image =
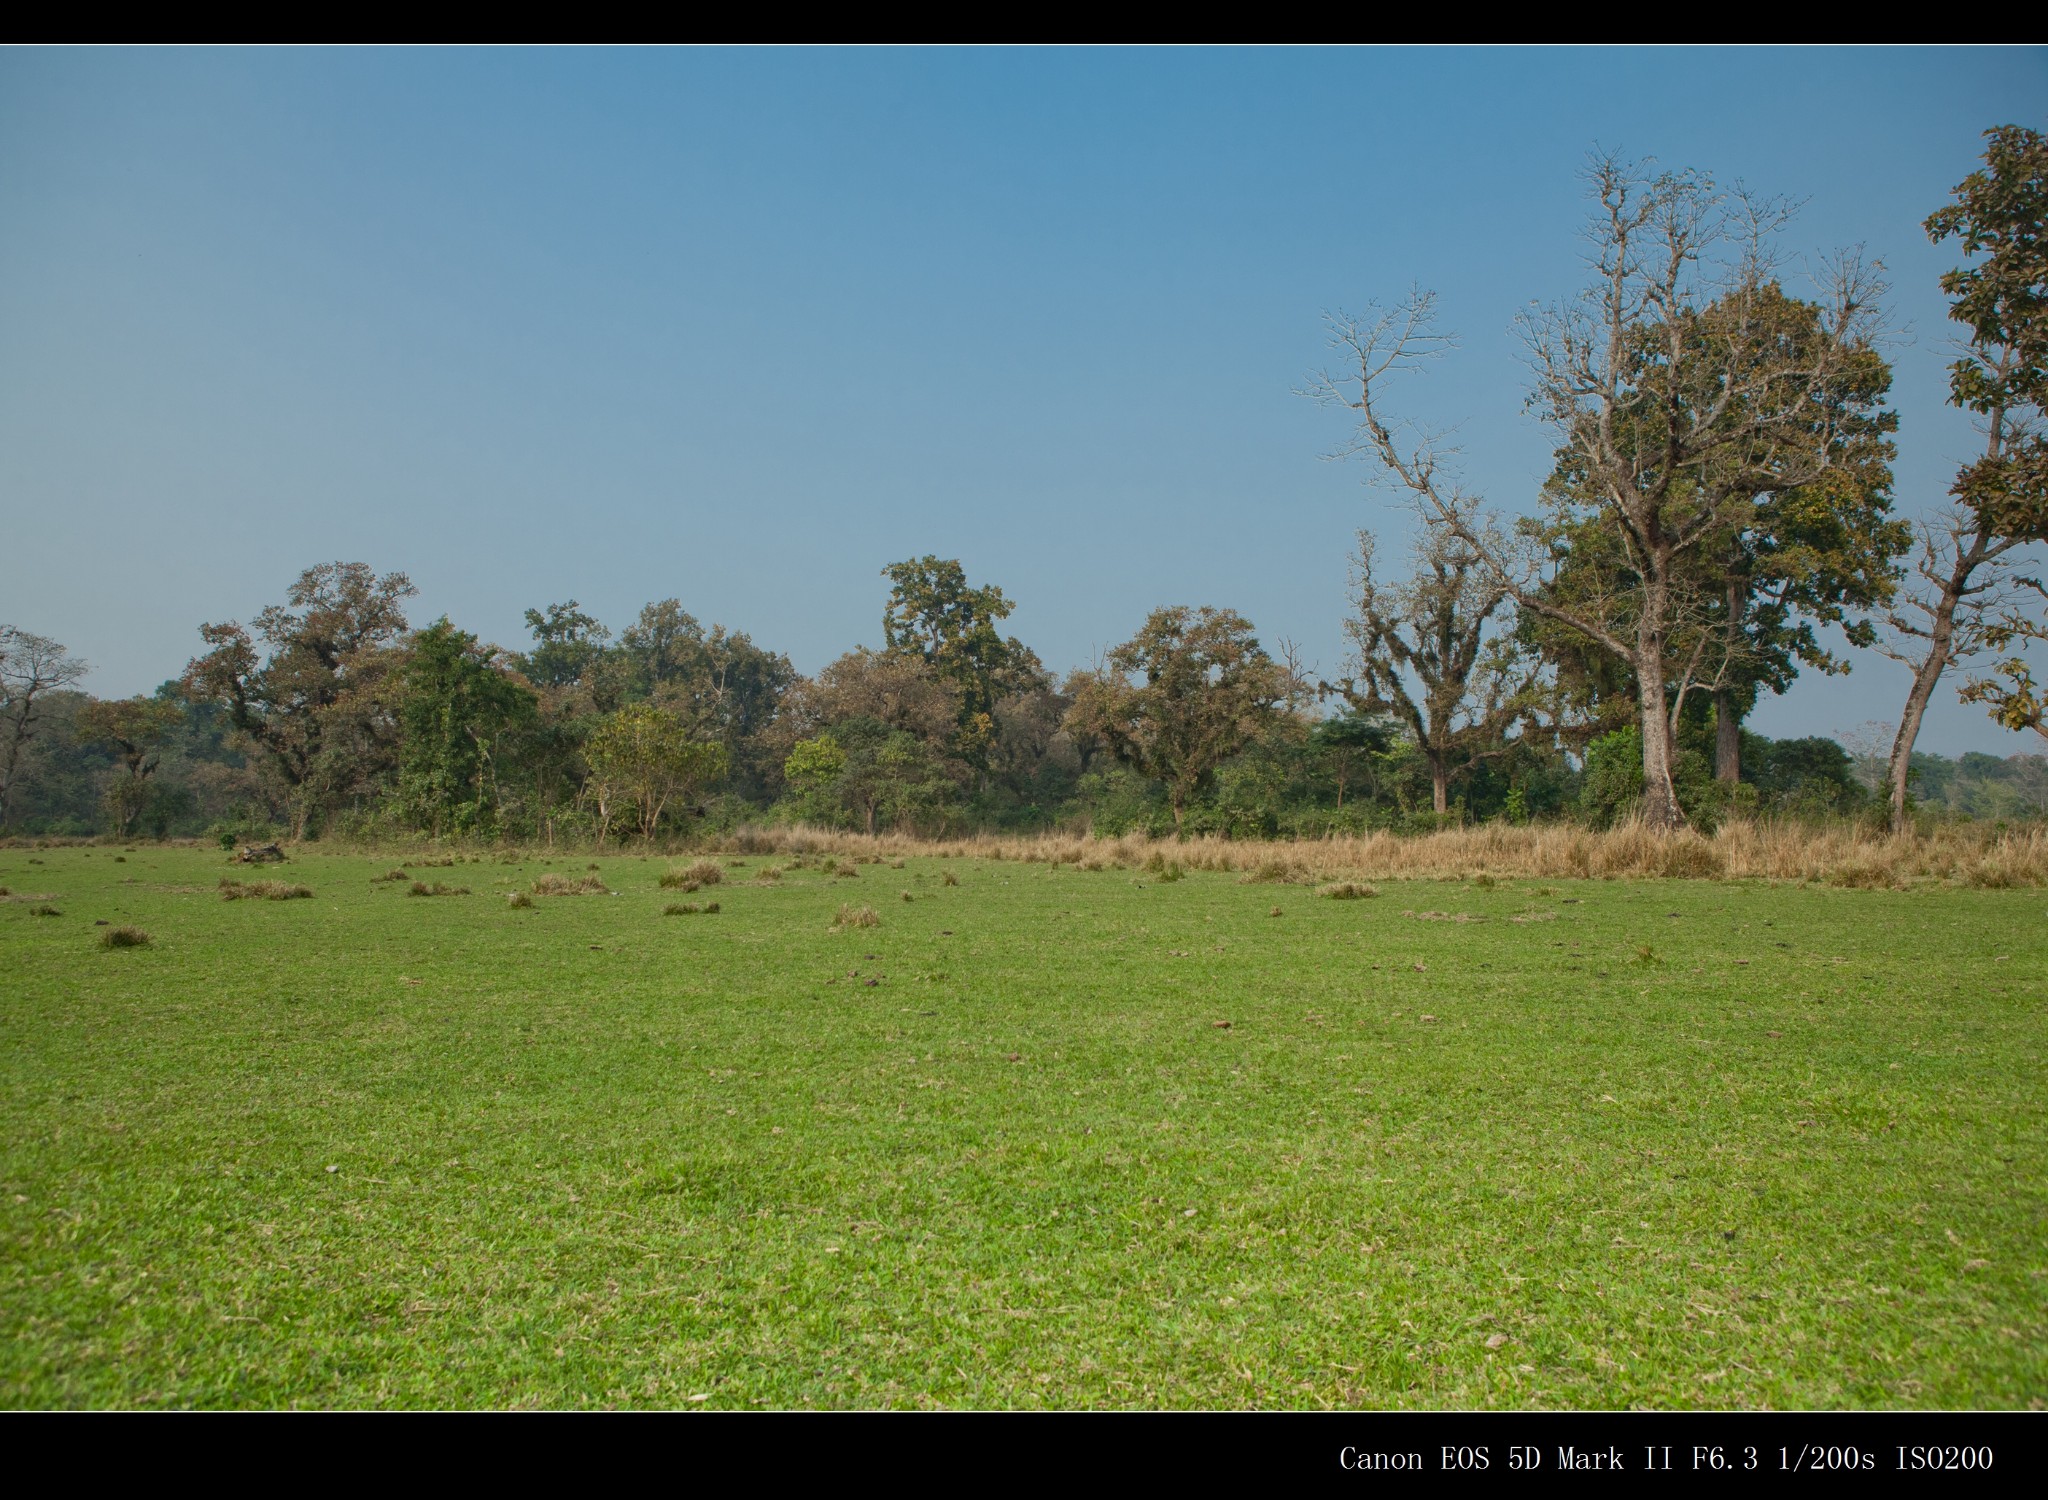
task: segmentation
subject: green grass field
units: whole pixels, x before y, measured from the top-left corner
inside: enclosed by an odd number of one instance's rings
[[[777,858],[748,857],[696,896],[657,888],[663,861],[601,859],[610,894],[505,899],[548,869],[581,877],[585,859],[407,869],[474,894],[412,897],[385,859],[310,854],[257,874],[310,885],[312,899],[221,901],[215,852],[0,849],[1,1399],[15,1406],[1008,1406],[2023,1407],[2048,1398],[2047,892],[1878,892],[1749,883],[1383,883],[1376,900],[1323,900],[1304,887],[954,859],[753,879]],[[103,949],[95,920],[147,929],[148,947]],[[841,902],[870,903],[880,926],[833,930]],[[718,914],[663,916],[666,904],[709,899]]]

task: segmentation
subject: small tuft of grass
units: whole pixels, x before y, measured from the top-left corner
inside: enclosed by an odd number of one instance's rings
[[[1474,876],[1471,883],[1478,889],[1492,889],[1497,885],[1493,875],[1482,872]]]
[[[1283,910],[1280,906],[1276,905],[1269,910],[1269,916],[1276,918],[1283,916]]]
[[[774,883],[780,880],[783,873],[781,869],[773,865],[765,866],[755,873],[753,878],[756,883]]]
[[[1379,893],[1371,885],[1348,881],[1327,884],[1317,888],[1315,894],[1320,897],[1336,900],[1355,900],[1375,898]]]
[[[523,891],[512,891],[507,898],[507,906],[514,909],[529,909],[533,907],[533,901],[531,895]]]
[[[858,878],[858,872],[851,864],[841,867],[834,872],[836,878]]]
[[[223,901],[252,900],[268,900],[275,901],[312,898],[314,892],[305,885],[279,881],[238,882],[224,876],[219,883],[218,892]]]
[[[372,883],[377,883],[411,881],[412,877],[407,869],[395,868],[388,871],[382,876],[374,877]]]
[[[944,873],[942,884],[948,887],[957,887],[960,883],[955,873],[949,870]]]
[[[579,895],[592,893],[603,894],[608,891],[601,878],[594,876],[579,877],[550,872],[542,875],[532,884],[531,893],[537,896]]]
[[[61,911],[53,905],[46,903],[40,903],[30,908],[29,915],[40,917],[58,917],[62,915]]]
[[[150,934],[139,928],[131,926],[118,926],[109,928],[100,934],[98,941],[102,949],[121,949],[149,946],[152,941]]]
[[[908,903],[913,902],[915,898],[910,890],[905,889],[900,892],[900,898],[903,902]]]
[[[670,903],[663,908],[663,916],[673,916],[703,914],[717,914],[720,910],[720,904],[714,901],[700,905],[695,903]]]
[[[843,903],[834,918],[832,925],[837,928],[871,928],[880,926],[879,916],[871,906],[863,904]]]
[[[723,879],[724,871],[720,865],[710,859],[699,859],[689,866],[682,868],[671,867],[662,874],[659,883],[662,889],[682,888],[687,891],[694,891],[702,887],[717,884]]]
[[[408,888],[407,895],[414,897],[427,897],[467,895],[471,893],[468,887],[448,886],[438,881],[430,883],[415,880]]]

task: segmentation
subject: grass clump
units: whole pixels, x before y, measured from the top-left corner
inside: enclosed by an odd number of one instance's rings
[[[871,928],[880,926],[879,916],[872,907],[864,904],[842,903],[831,924],[837,928]]]
[[[717,914],[720,910],[720,903],[713,901],[701,905],[694,903],[670,903],[663,908],[663,916],[673,916],[703,914]]]
[[[597,876],[578,877],[550,872],[537,877],[531,888],[531,894],[538,896],[549,896],[595,894],[606,894],[608,889],[601,878]]]
[[[62,915],[61,911],[56,907],[48,903],[39,903],[29,908],[29,915],[39,917],[58,917]]]
[[[858,871],[850,864],[838,868],[834,873],[836,878],[858,878]]]
[[[471,893],[469,887],[449,886],[437,881],[431,883],[415,880],[408,888],[407,895],[413,897],[429,897],[467,895]]]
[[[948,887],[957,887],[960,883],[955,873],[949,870],[944,873],[942,884]]]
[[[514,909],[532,909],[533,901],[529,893],[522,891],[510,892],[507,898],[507,906]]]
[[[662,873],[659,883],[662,889],[680,888],[691,891],[720,883],[724,876],[724,869],[712,859],[700,859],[684,868],[672,867]]]
[[[392,868],[382,875],[373,878],[371,883],[401,882],[410,881],[412,877],[407,869],[400,868]]]
[[[755,883],[770,884],[780,881],[783,873],[781,869],[772,865],[762,867],[753,877]]]
[[[1319,897],[1335,900],[1355,900],[1375,898],[1379,892],[1371,885],[1350,881],[1343,881],[1321,885],[1314,893]]]
[[[279,881],[239,882],[223,876],[218,888],[220,898],[225,901],[250,900],[267,900],[276,901],[311,898],[314,892],[305,885]]]
[[[104,949],[122,949],[149,946],[152,941],[150,934],[136,926],[111,926],[99,935],[99,945]]]

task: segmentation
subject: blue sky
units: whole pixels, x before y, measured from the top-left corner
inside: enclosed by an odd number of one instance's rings
[[[617,627],[662,596],[817,668],[855,642],[878,643],[885,563],[925,551],[956,557],[1018,602],[1010,626],[1056,668],[1083,663],[1165,603],[1227,604],[1337,672],[1351,537],[1363,525],[1395,544],[1408,522],[1360,465],[1325,462],[1345,423],[1293,393],[1324,359],[1322,313],[1433,286],[1463,347],[1409,392],[1417,415],[1456,426],[1469,479],[1508,509],[1530,502],[1550,445],[1522,408],[1514,313],[1577,285],[1582,163],[1596,144],[1807,200],[1788,245],[1813,252],[1859,243],[1891,270],[1903,512],[1938,504],[1972,434],[1943,403],[1947,332],[1936,277],[1952,260],[1918,226],[1976,160],[1985,126],[2048,117],[2048,50],[0,51],[0,507],[8,555],[0,618],[60,639],[96,664],[93,691],[143,691],[183,667],[202,621],[252,615],[308,564],[342,557],[412,574],[420,621],[438,614],[516,647],[524,608],[573,597]],[[1753,721],[1770,734],[1830,733],[1896,715],[1905,673],[1875,657],[1842,682],[1807,678]],[[1944,691],[1921,742],[1928,749],[2032,749]]]

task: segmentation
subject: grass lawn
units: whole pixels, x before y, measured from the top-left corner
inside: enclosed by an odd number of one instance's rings
[[[1376,899],[1332,901],[1300,887],[960,859],[862,865],[853,880],[752,857],[694,896],[657,888],[663,861],[599,860],[610,894],[505,898],[585,859],[406,868],[473,894],[413,897],[385,859],[313,854],[253,875],[306,883],[311,899],[221,901],[216,852],[0,849],[0,1400],[12,1405],[1423,1406],[2025,1406],[2048,1399],[2048,891],[1849,890],[1716,882],[1384,882]],[[95,919],[147,929],[148,947],[102,949]],[[880,926],[833,930],[841,902],[872,904]],[[717,900],[718,914],[663,916],[666,904]]]

